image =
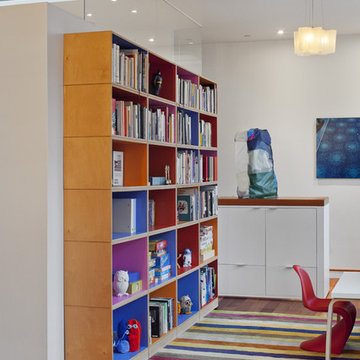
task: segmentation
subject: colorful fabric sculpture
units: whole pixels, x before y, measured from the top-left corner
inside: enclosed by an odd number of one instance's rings
[[[130,348],[130,352],[138,351],[140,350],[141,330],[141,326],[139,322],[135,319],[130,319],[127,324],[127,329],[129,332],[128,336],[129,340]]]
[[[116,352],[122,353],[126,353],[130,351],[129,337],[128,339],[129,330],[127,329],[127,325],[125,321],[121,320],[118,326],[117,337],[114,341],[113,345],[115,353]]]
[[[277,197],[278,186],[274,170],[273,156],[272,152],[270,135],[267,130],[261,130],[256,128],[248,130],[247,137],[248,137],[247,142],[248,154],[249,158],[248,173],[250,182],[249,189],[249,198],[272,198]]]

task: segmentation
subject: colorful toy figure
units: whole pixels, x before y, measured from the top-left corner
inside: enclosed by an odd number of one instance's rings
[[[157,70],[159,71],[155,74],[154,74],[152,82],[153,90],[154,95],[157,95],[158,96],[160,92],[162,84],[162,79],[163,81],[160,70]]]
[[[184,249],[183,258],[183,267],[191,267],[192,259],[192,254],[190,249],[186,248]]]
[[[128,335],[130,347],[130,352],[139,351],[140,349],[141,330],[141,326],[139,322],[135,319],[130,319],[127,324],[127,330],[129,331],[129,335]]]
[[[125,353],[129,352],[130,348],[129,340],[128,338],[129,330],[127,329],[127,325],[125,321],[121,320],[119,324],[117,333],[117,337],[113,342],[114,351],[121,353]]]
[[[114,295],[118,297],[125,295],[128,295],[127,291],[129,284],[129,278],[128,271],[127,271],[120,270],[115,273],[113,283]]]
[[[181,297],[179,301],[180,305],[180,313],[183,314],[191,314],[191,309],[192,303],[190,297],[187,295],[185,295]]]

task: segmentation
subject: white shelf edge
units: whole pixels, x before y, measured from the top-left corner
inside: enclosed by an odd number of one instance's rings
[[[113,311],[126,305],[129,303],[134,301],[144,296],[148,295],[148,290],[143,290],[145,291],[141,291],[130,297],[129,297],[114,305],[112,305],[112,311]]]
[[[112,191],[113,193],[120,192],[140,191],[146,191],[148,188],[148,186],[119,186],[117,187],[112,187]]]
[[[111,241],[112,245],[115,245],[123,243],[128,242],[139,239],[149,236],[147,234],[149,233],[145,232],[143,233],[134,235],[130,235],[122,238],[118,238]]]

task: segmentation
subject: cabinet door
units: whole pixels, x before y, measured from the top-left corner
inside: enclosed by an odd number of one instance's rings
[[[266,266],[287,266],[297,264],[306,267],[316,267],[316,209],[268,209],[266,215]]]
[[[250,266],[228,265],[219,265],[219,296],[265,296],[265,266]]]
[[[272,297],[283,298],[301,299],[302,296],[300,280],[295,270],[291,267],[278,266],[272,267],[266,267],[266,296]],[[307,271],[310,277],[315,291],[316,287],[316,268],[307,267],[303,268]]]
[[[265,210],[257,208],[242,208],[234,206],[228,207],[219,207],[219,240],[218,244],[219,250],[219,263],[224,264],[251,265],[265,265]]]

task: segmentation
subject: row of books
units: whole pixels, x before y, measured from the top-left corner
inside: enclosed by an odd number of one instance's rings
[[[193,150],[178,150],[177,155],[177,164],[176,162],[177,170],[177,184],[191,184],[199,182],[199,162],[198,153]]]
[[[189,80],[186,80],[181,78],[177,75],[176,79],[177,93],[177,103],[187,106],[197,108],[199,108],[199,100],[200,94],[198,85],[191,82],[193,81]]]
[[[176,99],[177,103],[205,111],[213,113],[217,113],[217,91],[215,86],[211,85],[198,85],[189,80],[180,78],[177,74],[176,81],[177,97]]]
[[[191,116],[190,116],[186,113],[185,112],[180,110],[177,114],[178,122],[178,143],[181,144],[191,145]]]
[[[203,262],[209,259],[210,258],[215,256],[215,249],[213,249],[213,226],[201,225],[200,228],[200,245],[199,243],[200,249],[200,261]]]
[[[148,213],[149,227],[151,227],[155,226],[155,201],[153,199],[149,199],[148,204],[149,208],[148,209]]]
[[[149,304],[150,322],[149,320],[150,325],[149,334],[154,338],[158,338],[169,331],[174,327],[174,298],[159,297],[155,297],[150,299]]]
[[[199,105],[200,110],[209,112],[214,113],[218,112],[217,111],[217,101],[216,103],[217,97],[217,92],[216,87],[204,86],[200,85],[200,107]]]
[[[212,145],[212,130],[211,123],[209,122],[205,122],[204,120],[200,120],[199,125],[199,145],[202,146],[211,147]]]
[[[217,181],[217,156],[208,156],[204,154],[200,154],[200,159],[199,163],[200,169],[201,182],[204,182]]]
[[[125,86],[140,90],[145,92],[147,88],[147,77],[146,72],[148,60],[148,55],[145,53],[136,49],[120,49],[120,45],[114,44],[112,46],[112,82]]]
[[[214,216],[218,214],[218,191],[217,186],[205,186],[207,187],[202,187],[200,190],[200,217],[203,218]]]
[[[159,108],[159,107],[155,109],[151,109],[149,113],[148,136],[149,140],[162,141],[162,142],[175,143],[175,115],[169,112],[168,107]]]
[[[127,101],[112,99],[112,134],[117,135],[145,139],[146,135],[147,111],[146,107],[140,105],[131,101]]]
[[[212,299],[216,297],[216,275],[214,267],[206,266],[200,269],[200,299],[201,307],[205,305]]]
[[[177,196],[177,216],[179,221],[193,221],[198,219],[199,204],[198,193],[197,188],[190,188],[186,189],[179,189]]]

